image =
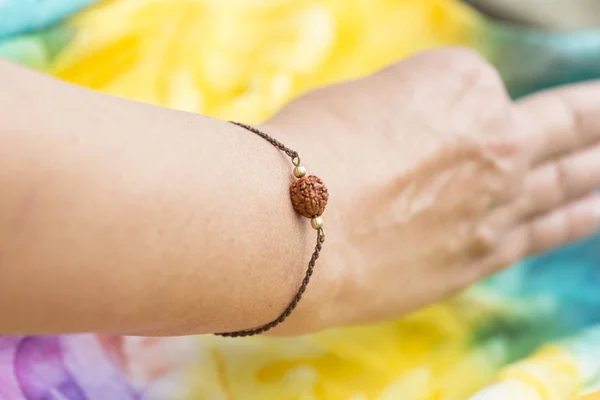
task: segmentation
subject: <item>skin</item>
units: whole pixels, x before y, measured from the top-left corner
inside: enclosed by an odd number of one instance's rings
[[[113,98],[78,88],[0,61],[0,332],[4,334],[81,332],[86,331],[152,335],[174,335],[231,331],[259,326],[276,318],[292,299],[303,276],[316,236],[308,221],[294,213],[289,200],[292,167],[288,158],[259,137],[225,122]],[[420,54],[366,78],[317,90],[294,101],[261,128],[301,154],[304,165],[327,183],[331,198],[324,216],[327,239],[309,288],[295,313],[271,334],[296,335],[340,325],[368,323],[394,318],[448,296],[526,256],[569,243],[597,231],[600,221],[600,198],[594,192],[600,180],[600,104],[600,84],[594,83],[551,90],[516,103],[509,99],[496,71],[475,54],[458,48]]]

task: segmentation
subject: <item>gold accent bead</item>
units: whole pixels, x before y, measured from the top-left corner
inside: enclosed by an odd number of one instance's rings
[[[300,165],[301,166],[296,166],[294,169],[294,176],[297,178],[301,178],[306,175],[306,169],[304,166]]]
[[[322,217],[318,216],[317,217],[313,217],[311,220],[311,224],[313,228],[317,230],[322,228],[323,224],[323,220]]]

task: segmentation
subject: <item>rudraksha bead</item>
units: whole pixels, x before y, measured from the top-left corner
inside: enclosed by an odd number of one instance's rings
[[[310,218],[321,216],[325,210],[328,201],[329,195],[328,191],[321,179],[313,175],[309,175],[296,180],[290,187],[290,193],[293,206],[296,211],[305,217]]]

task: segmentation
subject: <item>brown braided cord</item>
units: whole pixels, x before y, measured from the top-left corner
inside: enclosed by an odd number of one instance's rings
[[[308,285],[314,270],[315,265],[321,251],[324,239],[322,230],[318,230],[316,246],[308,265],[304,278],[294,298],[279,317],[271,322],[257,328],[227,333],[218,333],[215,335],[226,337],[241,337],[257,335],[265,332],[277,326],[286,320],[298,305]]]
[[[291,158],[294,159],[298,157],[298,153],[295,151],[287,147],[276,139],[257,129],[249,125],[237,122],[231,121],[232,124],[236,125],[256,134],[266,140],[274,146],[285,153]]]
[[[317,234],[317,239],[315,249],[310,259],[305,275],[297,292],[294,298],[278,318],[269,323],[259,327],[246,330],[224,333],[216,333],[215,335],[226,337],[243,337],[257,335],[265,332],[279,325],[287,319],[297,306],[306,290],[311,278],[325,238],[323,229],[318,229]],[[290,149],[274,138],[259,130],[251,126],[245,124],[232,121],[232,123],[258,135],[289,156],[293,161],[300,158],[298,154],[295,150]]]

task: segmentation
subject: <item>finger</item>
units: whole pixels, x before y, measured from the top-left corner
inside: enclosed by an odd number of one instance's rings
[[[518,197],[513,206],[515,210],[515,216],[520,222],[552,211],[562,205],[585,196],[600,186],[600,143],[572,155],[543,165],[537,168],[526,177],[522,194]]]
[[[595,193],[567,205],[562,208],[516,227],[509,233],[499,245],[498,250],[486,259],[477,267],[482,274],[488,274],[511,265],[523,258],[565,245],[591,235],[600,228],[600,194]]]
[[[600,195],[595,193],[584,198],[569,204],[562,208],[533,220],[523,226],[523,233],[517,234],[517,236],[522,235],[524,243],[528,244],[524,252],[523,256],[530,256],[568,244],[588,236],[598,230],[600,222]]]
[[[523,223],[528,220],[547,213],[565,204],[585,196],[600,187],[600,144],[583,150],[578,153],[538,167],[527,175],[521,192],[515,200],[505,206],[495,209],[485,221],[477,233],[480,242],[487,244],[487,248],[493,248],[499,238],[515,226]]]
[[[573,151],[600,141],[600,82],[580,84],[551,90],[526,98],[518,103],[519,109],[523,111],[526,119],[531,122],[531,133],[534,146],[532,157],[532,165],[538,165],[554,158],[568,154]]]

